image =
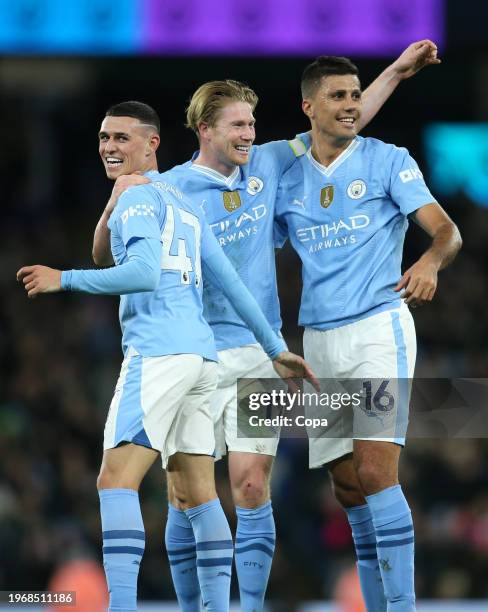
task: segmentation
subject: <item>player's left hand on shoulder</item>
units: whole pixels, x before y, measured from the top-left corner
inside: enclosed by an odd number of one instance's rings
[[[313,371],[303,358],[295,354],[288,351],[283,351],[273,361],[273,365],[280,377],[288,381],[292,389],[296,391],[299,389],[299,384],[292,379],[307,379],[318,392],[320,389],[320,385]]]
[[[437,286],[438,269],[436,265],[430,262],[419,260],[405,272],[400,280],[394,289],[396,292],[404,290],[400,297],[405,303],[414,308],[422,305],[432,300],[435,294]]]
[[[34,298],[41,293],[51,293],[61,291],[61,271],[40,265],[24,266],[16,273],[17,281],[23,282],[25,289],[29,298]]]
[[[441,60],[437,56],[437,47],[434,42],[428,39],[424,39],[413,43],[407,47],[394,63],[393,65],[400,77],[404,79],[411,77],[426,66],[440,64]]]
[[[114,198],[118,198],[125,191],[131,187],[136,186],[147,184],[151,182],[150,179],[145,176],[140,172],[135,172],[129,175],[122,175],[117,178],[114,185],[112,195]]]

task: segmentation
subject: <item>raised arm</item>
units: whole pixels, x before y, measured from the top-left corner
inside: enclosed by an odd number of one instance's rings
[[[386,101],[391,95],[401,81],[409,78],[426,66],[439,64],[441,60],[437,58],[437,46],[431,41],[426,39],[411,44],[403,51],[401,55],[376,78],[363,93],[362,115],[360,120],[359,129],[364,128],[375,116]]]
[[[96,265],[106,267],[114,264],[110,246],[110,231],[108,227],[108,221],[112,212],[116,205],[118,199],[123,192],[131,186],[143,184],[151,182],[148,178],[136,173],[129,175],[122,175],[116,179],[110,198],[96,226],[93,239],[92,256],[93,260]]]
[[[419,259],[416,263],[406,270],[396,287],[395,291],[404,290],[401,296],[407,304],[413,307],[422,305],[432,300],[436,291],[438,272],[451,263],[462,246],[462,240],[458,228],[438,203],[430,203],[418,209],[412,216],[416,223],[425,230],[432,239],[431,245]]]

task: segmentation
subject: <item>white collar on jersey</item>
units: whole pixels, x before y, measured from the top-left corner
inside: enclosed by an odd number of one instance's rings
[[[231,188],[236,181],[240,178],[240,169],[237,165],[232,173],[228,177],[208,167],[198,164],[193,163],[190,165],[190,169],[199,172],[208,176],[224,184],[228,187]]]
[[[330,176],[357,148],[360,144],[361,140],[357,137],[355,137],[348,147],[328,166],[324,166],[317,161],[313,156],[310,147],[306,153],[306,156],[310,161],[314,167],[326,176]]]

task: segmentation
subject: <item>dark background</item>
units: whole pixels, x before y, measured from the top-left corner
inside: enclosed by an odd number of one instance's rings
[[[102,429],[122,358],[116,298],[76,295],[47,296],[29,302],[15,279],[15,271],[24,264],[40,263],[63,269],[91,267],[92,231],[112,189],[97,153],[97,131],[108,105],[135,98],[156,107],[162,119],[162,141],[158,157],[161,171],[188,159],[196,148],[195,136],[183,127],[185,105],[195,88],[208,79],[232,78],[247,82],[261,97],[256,111],[258,142],[292,137],[308,127],[300,108],[298,81],[307,59],[221,58],[66,58],[4,57],[0,59],[1,156],[0,335],[0,589],[44,589],[56,568],[70,558],[100,558],[100,529],[95,481],[102,453]],[[414,513],[417,538],[417,588],[419,598],[488,598],[488,445],[486,439],[432,440],[411,440],[402,458],[402,481]],[[333,500],[325,470],[309,471],[305,444],[284,439],[275,466],[273,496],[279,540],[269,588],[269,600],[287,601],[286,610],[296,601],[332,597],[338,575],[353,563],[352,541],[345,517]],[[440,201],[459,226],[465,242],[455,264],[441,274],[435,302],[414,312],[419,342],[417,377],[487,377],[488,303],[486,230],[488,211],[461,194]],[[432,122],[479,122],[488,120],[487,57],[482,3],[449,3],[448,44],[441,65],[429,68],[402,85],[364,133],[408,148],[429,178],[423,155],[422,128]],[[166,505],[162,472],[157,464],[144,483],[141,495],[148,542],[138,585],[141,600],[174,598],[163,546]],[[293,349],[301,351],[301,331],[296,326],[300,287],[298,260],[289,249],[277,257],[285,337]],[[414,261],[428,244],[420,229],[409,229],[403,266]],[[358,60],[363,85],[367,85],[387,64],[387,60]],[[219,484],[230,521],[235,522],[222,460],[218,466]]]

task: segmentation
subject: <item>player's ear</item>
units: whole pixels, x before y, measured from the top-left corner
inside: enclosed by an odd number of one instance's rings
[[[308,99],[303,99],[302,102],[302,109],[309,119],[313,119],[313,106],[312,102]]]
[[[199,122],[197,126],[199,137],[200,140],[208,138],[210,126],[207,122],[203,122]]]
[[[158,148],[160,144],[160,138],[159,134],[155,133],[153,133],[150,138],[148,143],[150,150],[150,152],[155,153]]]

